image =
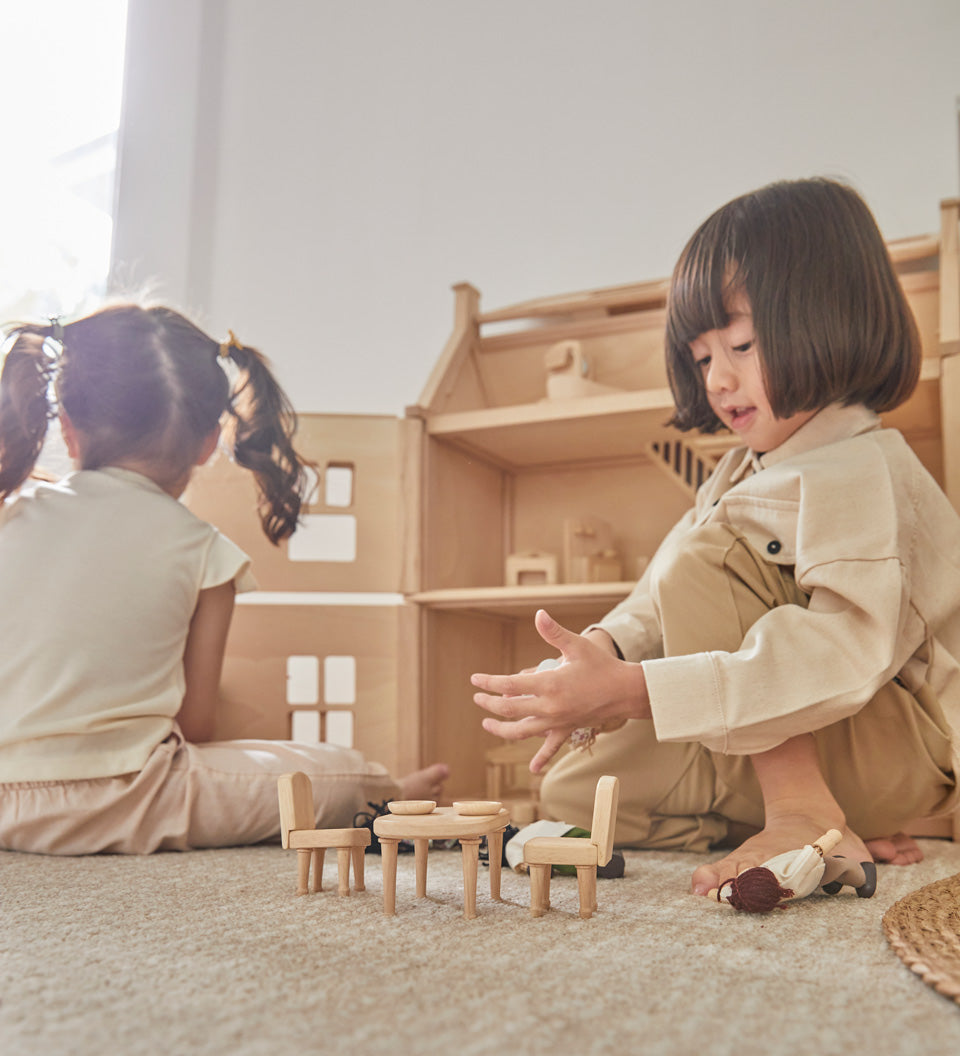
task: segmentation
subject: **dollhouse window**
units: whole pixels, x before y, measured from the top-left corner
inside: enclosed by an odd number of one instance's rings
[[[324,658],[324,689],[323,698],[325,704],[354,704],[356,700],[356,657],[343,655],[329,655]]]
[[[323,716],[323,741],[330,744],[346,748],[352,748],[354,744],[354,715],[352,711],[346,710],[327,710]]]
[[[326,466],[324,477],[324,500],[326,506],[343,508],[352,506],[353,502],[354,482],[354,466],[344,463],[331,463]]]
[[[354,715],[352,711],[339,709],[326,710],[318,708],[294,708],[290,713],[290,738],[293,742],[312,744],[325,743],[351,749],[354,745]]]
[[[349,748],[354,747],[355,719],[352,709],[341,707],[328,707],[328,705],[353,705],[356,700],[356,660],[354,656],[332,655],[323,658],[323,706],[320,705],[320,660],[317,656],[300,655],[287,657],[287,702],[290,707],[290,740],[302,743],[326,743]]]
[[[315,705],[319,703],[319,658],[315,656],[295,655],[287,658],[287,690],[286,695],[287,703],[291,705]]]
[[[290,739],[295,742],[313,744],[321,743],[321,712],[317,709],[298,708],[291,711],[290,716]]]
[[[303,516],[296,532],[290,539],[288,545],[288,557],[292,561],[354,562],[357,555],[357,521],[353,515],[341,514],[308,514]]]

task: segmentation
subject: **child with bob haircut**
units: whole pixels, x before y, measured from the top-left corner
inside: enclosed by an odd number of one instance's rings
[[[920,848],[901,830],[911,820],[955,809],[960,700],[960,519],[898,431],[883,427],[878,416],[906,401],[918,380],[921,354],[917,330],[870,209],[851,188],[829,179],[778,182],[733,200],[709,217],[690,239],[674,270],[667,303],[666,358],[678,429],[732,430],[743,443],[726,454],[697,494],[695,507],[669,532],[633,593],[597,624],[577,636],[540,611],[535,622],[541,637],[563,655],[558,668],[506,676],[474,674],[475,701],[493,714],[483,727],[508,739],[546,737],[530,768],[538,772],[572,734],[596,739],[592,754],[569,752],[544,776],[542,800],[550,816],[587,826],[596,777],[611,772],[622,780],[617,842],[628,846],[696,850],[740,844],[725,857],[692,873],[692,891],[702,895],[749,867],[812,842],[832,827],[844,834],[836,854],[903,865],[921,859]]]
[[[0,772],[0,849],[56,854],[134,853],[254,843],[278,836],[277,776],[300,769],[312,778],[318,826],[347,827],[369,798],[436,796],[448,771],[439,763],[397,782],[358,752],[329,745],[266,741],[211,742],[222,662],[236,591],[253,587],[247,555],[178,502],[195,466],[206,462],[221,441],[221,423],[235,461],[255,474],[263,531],[274,544],[295,532],[306,485],[305,463],[292,444],[297,418],[261,354],[233,338],[220,344],[174,310],[125,304],[110,306],[65,325],[15,327],[0,373]],[[27,488],[52,418],[58,416],[76,470],[60,481]]]

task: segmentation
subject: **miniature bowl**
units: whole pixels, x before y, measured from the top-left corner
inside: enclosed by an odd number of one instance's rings
[[[387,808],[392,814],[399,815],[419,815],[430,814],[436,807],[436,801],[416,800],[408,801],[388,801]]]
[[[490,801],[477,800],[473,801],[462,801],[453,803],[453,807],[458,814],[466,816],[486,816],[498,814],[502,807],[502,803],[498,801]]]

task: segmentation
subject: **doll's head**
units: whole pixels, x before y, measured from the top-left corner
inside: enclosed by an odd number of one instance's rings
[[[750,307],[770,407],[780,419],[835,403],[861,403],[879,413],[896,407],[910,395],[919,377],[921,353],[918,331],[875,220],[862,198],[850,188],[833,180],[817,178],[774,183],[729,202],[706,220],[687,243],[673,272],[667,308],[666,345],[667,372],[676,407],[672,423],[679,428],[713,432],[723,426],[707,399],[702,373],[694,363],[689,344],[702,334],[728,326],[732,300],[745,298]]]

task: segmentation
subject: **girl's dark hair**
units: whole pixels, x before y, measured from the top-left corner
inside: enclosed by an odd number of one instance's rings
[[[916,323],[893,268],[885,244],[869,208],[854,190],[836,181],[816,178],[775,183],[733,200],[710,216],[692,236],[674,269],[667,305],[666,342],[667,372],[676,407],[671,423],[679,428],[714,432],[722,426],[709,404],[700,373],[693,362],[689,344],[704,332],[728,326],[731,297],[744,293],[751,306],[767,394],[773,412],[781,418],[823,407],[832,402],[862,403],[876,412],[891,410],[908,398],[919,378],[921,350]]]
[[[145,465],[159,484],[185,482],[210,434],[226,415],[234,420],[233,449],[235,461],[253,472],[259,491],[258,510],[265,534],[274,544],[294,533],[308,485],[307,465],[291,444],[298,419],[259,351],[235,342],[222,346],[183,316],[168,308],[124,304],[106,307],[65,326],[17,326],[0,375],[0,503],[21,486],[33,470],[44,441],[48,422],[61,407],[82,437],[83,469],[93,469],[133,460]],[[219,360],[221,347],[238,368],[232,386]]]

